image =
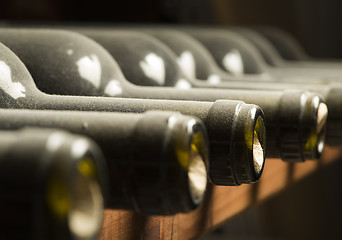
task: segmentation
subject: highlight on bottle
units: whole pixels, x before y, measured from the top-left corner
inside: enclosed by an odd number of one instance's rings
[[[206,190],[208,182],[208,177],[207,170],[209,166],[208,151],[208,138],[203,123],[198,119],[194,117],[183,116],[178,114],[170,117],[169,120],[169,126],[175,126],[177,121],[179,130],[176,136],[175,134],[176,139],[174,147],[179,167],[186,177],[183,186],[180,187],[185,192],[179,197],[183,198],[182,202],[187,202],[189,210],[197,207],[203,200]],[[186,119],[179,121],[181,117]]]
[[[57,147],[59,141],[69,142],[69,146],[66,144],[61,144],[60,149],[51,154],[52,159],[46,183],[46,196],[47,208],[52,219],[57,222],[61,223],[66,222],[73,239],[81,240],[88,239],[92,239],[97,235],[101,228],[102,222],[104,202],[99,176],[99,172],[97,167],[96,158],[89,149],[89,142],[83,139],[75,139],[71,142],[65,140],[58,132],[50,136],[47,143],[47,149],[50,151]]]
[[[244,136],[247,147],[246,151],[248,155],[252,157],[245,159],[248,161],[243,164],[250,183],[256,182],[260,177],[262,173],[264,167],[266,155],[266,131],[263,114],[262,115],[261,109],[254,108],[249,112],[249,117],[251,121],[246,121],[245,132]]]
[[[309,114],[313,115],[313,123],[306,125],[312,126],[310,130],[307,130],[307,135],[308,135],[304,144],[304,152],[306,156],[307,154],[307,159],[318,159],[321,155],[324,149],[326,136],[326,127],[328,115],[328,108],[326,104],[317,96],[316,96],[311,99],[312,109],[311,113],[307,111],[303,114],[310,116]]]

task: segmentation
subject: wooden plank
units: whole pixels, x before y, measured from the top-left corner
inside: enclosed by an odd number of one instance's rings
[[[121,240],[142,239],[146,240],[163,239],[195,239],[199,237],[250,207],[257,204],[273,195],[278,193],[285,188],[318,169],[334,161],[342,159],[342,149],[335,149],[327,147],[320,161],[310,161],[303,163],[285,163],[278,159],[267,159],[262,177],[257,184],[249,185],[244,185],[237,187],[229,187],[213,186],[208,189],[204,202],[196,211],[186,214],[180,214],[168,217],[146,217],[139,214],[127,211],[109,210],[105,211],[103,227],[99,240],[119,239]]]

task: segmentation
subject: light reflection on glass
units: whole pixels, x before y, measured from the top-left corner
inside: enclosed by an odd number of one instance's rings
[[[118,96],[122,94],[123,90],[120,82],[116,80],[111,80],[107,85],[104,91],[105,93],[106,94],[110,96]]]
[[[19,97],[23,97],[27,96],[25,94],[26,90],[24,86],[19,82],[13,82],[12,80],[11,71],[10,67],[5,63],[6,62],[0,61],[0,88],[13,98],[16,99],[21,98]]]
[[[68,55],[71,55],[75,52],[71,49],[68,49],[67,52]]]
[[[140,66],[146,76],[161,85],[165,85],[165,65],[163,59],[154,53],[148,53],[150,54],[146,55],[143,61],[140,61]]]
[[[207,80],[209,84],[214,85],[220,84],[221,83],[221,79],[220,76],[219,76],[215,74],[211,74],[208,78]]]
[[[189,89],[191,88],[191,84],[187,81],[185,79],[182,79],[178,80],[178,81],[175,86],[177,88],[187,90],[185,89]]]
[[[196,69],[194,57],[191,52],[188,51],[184,51],[179,57],[177,60],[178,63],[181,68],[188,78],[192,79],[196,78],[196,72],[195,67]]]
[[[240,75],[244,73],[244,68],[243,61],[242,57],[240,53],[237,49],[233,49],[225,55],[222,61],[223,65],[227,71],[235,75]]]
[[[93,54],[92,55],[83,57],[76,62],[77,66],[78,66],[78,70],[81,77],[89,82],[97,88],[101,87],[100,86],[101,78],[101,65],[99,60],[97,56]]]

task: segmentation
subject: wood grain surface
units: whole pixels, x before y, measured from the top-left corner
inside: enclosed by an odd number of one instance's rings
[[[105,210],[103,226],[99,240],[108,240],[116,239],[125,240],[142,239],[146,240],[165,239],[178,239],[182,240],[187,239],[196,239],[227,221],[234,216],[279,192],[302,178],[332,162],[342,159],[342,149],[335,149],[327,147],[320,161],[308,161],[304,163],[286,163],[278,159],[267,159],[262,177],[256,184],[233,187],[209,186],[204,202],[196,211],[186,214],[178,214],[174,216],[166,217],[157,216],[153,217],[148,217],[127,211],[117,210]]]

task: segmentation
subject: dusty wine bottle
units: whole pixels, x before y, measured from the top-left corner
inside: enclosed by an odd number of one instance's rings
[[[312,71],[312,70],[316,71],[316,69],[323,73],[327,71],[332,72],[337,75],[342,75],[342,60],[339,64],[326,61],[327,62],[311,61],[295,61],[293,62],[284,60],[277,50],[273,45],[271,41],[270,41],[264,36],[260,33],[254,30],[247,28],[239,27],[229,28],[228,29],[238,33],[250,41],[258,50],[268,65],[284,70],[292,68],[299,68],[305,71]]]
[[[109,194],[106,208],[133,210],[148,215],[170,215],[182,212],[188,212],[196,208],[202,201],[207,185],[208,143],[205,128],[200,120],[174,112],[147,112],[143,114],[70,111],[63,111],[8,109],[1,109],[0,129],[16,129],[27,126],[63,128],[71,132],[86,135],[96,141],[101,148],[107,161],[109,180]]]
[[[249,76],[229,76],[221,71],[206,49],[195,39],[183,32],[182,32],[154,26],[149,28],[145,27],[140,29],[140,30],[156,37],[165,43],[177,54],[180,66],[183,68],[183,72],[187,72],[190,77],[194,76],[199,79],[206,79],[207,82],[214,78],[218,80],[215,85],[223,88],[240,89],[271,90],[297,89],[308,90],[319,93],[327,103],[330,113],[328,117],[328,123],[326,140],[328,144],[335,146],[341,145],[342,143],[340,127],[342,120],[340,112],[342,99],[341,98],[342,94],[338,94],[338,92],[342,93],[342,85],[336,83],[316,84],[278,82],[278,81],[270,79],[266,82],[262,81],[258,81],[258,77],[252,78]],[[139,28],[135,28],[131,26],[129,29],[139,30]],[[113,32],[118,31],[114,29]]]
[[[53,129],[26,128],[15,131],[1,131],[0,138],[0,189],[1,193],[0,204],[1,215],[0,219],[1,227],[0,234],[2,239],[30,239],[34,240],[57,239],[87,240],[95,239],[101,229],[104,203],[103,195],[106,191],[106,171],[102,155],[98,147],[90,140],[81,136],[70,134],[64,131]]]
[[[195,56],[195,63],[198,64],[198,59],[202,59],[196,69],[201,69],[202,74],[209,74],[208,79],[212,76],[217,79],[218,74],[222,80],[230,80],[222,82],[218,86],[237,89],[282,90],[287,88],[292,89],[312,90],[321,94],[329,101],[329,107],[332,107],[332,114],[329,115],[329,121],[327,135],[327,140],[330,145],[340,145],[342,141],[342,130],[338,127],[341,120],[339,112],[339,102],[338,93],[340,88],[335,89],[304,84],[299,84],[293,85],[285,83],[270,82],[270,78],[266,83],[250,81],[260,79],[243,76],[244,82],[241,82],[239,77],[231,77],[227,79],[227,74],[224,75],[215,70],[215,63],[211,60],[207,61],[208,54],[205,50],[201,49],[201,44],[197,42],[191,37],[173,30],[162,30],[156,27],[148,28],[144,27],[140,31],[152,32],[162,40],[166,41],[173,50],[178,53],[180,59],[188,49]],[[133,83],[140,84],[151,85],[152,79],[156,85],[161,84],[145,75],[139,65],[153,55],[153,59],[158,59],[158,55],[150,54],[156,51],[157,42],[152,39],[140,34],[131,31],[115,30],[97,30],[86,28],[81,31],[94,38],[109,50],[121,65],[125,75],[130,79],[138,79],[138,81],[132,80]],[[249,98],[256,92],[250,91],[234,91],[214,92],[194,90],[184,91],[171,89],[154,91],[154,89],[142,88],[138,88],[128,83],[125,79],[121,79],[117,84],[121,85],[120,91],[116,91],[116,95],[127,97],[152,98],[164,98],[189,100],[202,100],[211,101],[221,98],[226,98],[243,100],[252,103],[256,100],[259,105],[264,106],[263,96],[270,94],[264,91],[253,98]],[[172,64],[172,61],[164,61],[162,65],[169,63],[165,69],[165,78],[164,85],[174,85],[184,80],[184,76],[179,73],[176,64]],[[92,90],[83,88],[86,83],[81,84],[83,80],[76,74],[71,78],[74,80],[80,80],[79,95],[92,95]],[[278,100],[274,100],[275,106],[270,109],[271,113],[287,111],[287,109],[279,110],[275,110],[277,101]],[[327,107],[319,104],[321,111],[311,111],[325,115],[322,119],[326,119],[326,114],[321,110]],[[268,149],[270,156],[279,157],[278,153],[274,154],[271,145]],[[114,96],[104,91],[99,93],[96,89],[92,89],[100,95]],[[274,142],[274,135],[272,131],[267,138]],[[144,48],[135,49],[134,47],[139,44],[144,44]],[[41,83],[43,90],[45,81],[36,81]],[[292,98],[299,93],[294,91]],[[291,95],[291,91],[287,91],[286,95]],[[296,101],[300,105],[300,96]],[[323,132],[318,134],[323,139]],[[177,62],[185,63],[185,59]],[[68,64],[64,69],[73,65]],[[106,85],[99,87],[106,89]],[[185,68],[189,68],[186,63]],[[74,69],[73,73],[78,73]],[[58,80],[54,78],[54,83]],[[266,115],[270,115],[267,110]],[[245,81],[249,80],[248,85]],[[50,77],[47,74],[45,78]],[[69,83],[63,83],[64,86]],[[72,91],[69,87],[68,91]],[[304,142],[308,142],[307,138]]]
[[[231,75],[219,68],[210,53],[199,41],[187,34],[181,31],[174,30],[159,26],[144,27],[140,28],[131,26],[129,29],[131,29],[151,35],[166,44],[177,56],[176,61],[188,79],[194,79],[192,85],[201,87],[220,84],[222,82],[229,81],[231,82],[236,81],[241,84],[242,81],[247,79],[240,79],[240,76]],[[120,35],[121,30],[113,28],[106,31],[114,32],[116,36]],[[84,33],[87,34],[94,34],[100,30],[89,30]],[[196,79],[203,81],[202,84],[196,81]],[[257,77],[255,80],[259,80]]]
[[[302,91],[286,91],[282,92],[221,90],[196,89],[186,90],[180,90],[169,88],[161,89],[157,91],[157,87],[140,87],[129,84],[126,79],[122,77],[120,81],[123,90],[122,92],[126,97],[157,98],[164,99],[162,98],[189,100],[197,100],[214,101],[218,99],[237,99],[259,104],[265,108],[269,129],[267,138],[273,143],[268,145],[268,156],[273,157],[281,157],[286,161],[303,161],[307,159],[318,159],[323,150],[325,131],[325,125],[327,114],[327,108],[324,102],[315,94]],[[165,86],[176,85],[184,79],[176,63],[170,58],[166,61],[158,55],[166,52],[165,48],[157,41],[143,37],[139,33],[123,31],[116,32],[102,31],[94,31],[96,32],[87,34],[103,45],[121,64],[124,74],[131,79],[139,79],[139,82],[133,83],[140,84],[152,85],[143,72],[141,65],[153,56],[151,61],[161,61],[164,71],[169,70],[165,75]],[[290,140],[296,147],[285,147],[289,144],[284,142],[286,138],[280,138],[281,134],[284,136],[291,132]],[[78,91],[82,86],[84,80],[76,74],[72,78],[75,84],[76,80],[80,80]],[[317,134],[318,138],[314,145],[307,144],[312,143],[311,138],[312,133]],[[91,92],[83,88],[78,94],[85,95],[91,94]],[[72,64],[68,64],[64,69],[70,69],[70,74],[75,71]],[[322,128],[318,127],[317,115],[321,116]],[[104,60],[106,56],[98,51],[97,56],[101,56],[102,62],[110,60]],[[56,72],[54,81],[61,81],[63,76],[57,77],[58,72]],[[89,48],[77,49],[85,55]],[[25,49],[20,49],[23,56],[28,56]],[[131,47],[143,43],[143,47],[135,48]],[[300,133],[292,130],[297,128],[304,131]],[[308,109],[311,114],[300,114]],[[57,92],[60,94],[67,94],[66,90],[65,92]],[[292,112],[289,119],[287,112]],[[102,95],[109,95],[102,91]],[[34,65],[31,60],[28,64]],[[38,69],[39,64],[34,64]],[[41,84],[45,85],[42,78]],[[164,54],[166,60],[168,54]],[[174,66],[170,70],[168,66]],[[112,71],[113,67],[107,70]],[[62,85],[67,86],[67,82]],[[304,128],[303,124],[307,124]]]
[[[77,29],[78,32],[87,36],[93,39],[102,45],[114,58],[117,61],[125,76],[131,83],[143,86],[172,86],[181,89],[188,89],[192,87],[199,88],[222,88],[216,84],[219,80],[217,75],[209,76],[207,81],[200,80],[196,78],[191,61],[192,56],[186,51],[177,56],[174,51],[178,52],[180,48],[184,47],[184,42],[189,39],[184,39],[184,36],[180,36],[174,31],[167,35],[163,30],[163,39],[157,39],[155,35],[160,35],[156,28],[154,30],[150,29],[140,29],[140,31],[114,30],[82,29]],[[225,74],[224,78],[234,79],[245,80],[245,76],[241,79],[236,76],[231,76],[223,71],[220,72]],[[260,76],[251,75],[247,77],[256,80],[260,80]],[[150,68],[146,68],[146,63],[155,65],[158,61],[158,67],[156,66]],[[213,67],[214,62],[200,70],[203,71],[209,67]],[[192,44],[192,49],[196,48],[195,44],[186,42],[187,46]],[[180,64],[185,64],[187,67],[180,68]],[[161,41],[167,39],[167,44]],[[155,34],[151,36],[145,33]],[[169,43],[174,39],[173,44]],[[196,61],[201,61],[201,57]],[[135,71],[131,72],[133,67]]]
[[[328,81],[333,82],[341,82],[341,72],[339,68],[334,70],[321,68],[321,69],[312,68],[308,69],[294,68],[281,68],[270,67],[266,62],[256,47],[249,41],[241,35],[235,32],[225,29],[193,28],[184,28],[183,31],[184,31],[197,39],[207,48],[214,58],[217,64],[224,70],[233,74],[235,73],[231,68],[228,60],[234,56],[236,62],[239,61],[239,65],[243,65],[239,69],[244,70],[234,74],[258,74],[269,75],[270,78],[277,79],[277,81],[292,82],[310,82],[323,83]],[[260,81],[264,79],[261,77]]]
[[[245,38],[253,44],[258,50],[268,65],[275,67],[279,67],[286,66],[286,62],[284,61],[283,60],[276,50],[267,39],[257,32],[247,28],[239,27],[233,27],[228,29],[232,31],[236,32]]]
[[[268,40],[281,56],[287,63],[293,65],[290,63],[302,65],[300,66],[321,67],[335,69],[341,69],[342,65],[342,61],[339,59],[317,59],[310,56],[306,53],[304,49],[298,41],[292,36],[287,32],[278,28],[267,26],[261,26],[255,27],[253,29],[264,36]]]
[[[1,108],[16,108],[39,109],[93,111],[124,112],[135,112],[139,113],[151,110],[159,110],[178,111],[184,114],[196,116],[203,121],[208,131],[209,143],[211,149],[217,148],[214,154],[210,153],[209,159],[213,164],[210,169],[210,176],[213,183],[223,185],[239,185],[243,183],[249,183],[257,181],[260,177],[263,169],[256,171],[254,167],[254,162],[253,158],[255,149],[263,149],[262,154],[258,156],[259,165],[263,166],[265,157],[265,140],[264,117],[262,110],[257,106],[250,104],[246,104],[240,101],[230,101],[222,100],[214,102],[182,101],[152,100],[111,98],[72,96],[56,96],[46,94],[38,90],[30,74],[24,65],[14,53],[0,43],[0,64]],[[211,172],[215,167],[215,161],[219,162],[220,168],[223,164],[227,170],[224,175],[219,177]],[[115,71],[102,74],[111,79],[115,76],[119,76],[120,72]],[[115,68],[112,58],[106,54],[105,62],[113,64],[109,69]],[[236,146],[235,141],[239,141],[243,145],[245,150],[241,156],[241,146]],[[50,84],[58,88],[61,83],[57,84],[52,81],[54,79],[49,79]],[[249,136],[254,136],[255,131],[259,141],[255,141]],[[237,173],[239,168],[245,169],[241,174]],[[74,85],[75,91],[83,89]],[[231,177],[230,170],[234,172],[234,178]],[[45,60],[48,66],[48,59],[42,56]],[[43,68],[41,74],[45,76]],[[259,147],[253,147],[256,143]],[[85,84],[85,88],[90,86]],[[115,88],[115,84],[110,86]],[[251,163],[246,165],[245,162]],[[65,86],[66,89],[70,86]]]
[[[298,60],[307,61],[311,59],[300,45],[292,36],[281,30],[276,28],[267,26],[262,26],[264,27],[259,27],[255,28],[258,32],[265,36],[276,48],[281,56],[286,60],[292,61],[293,60]]]
[[[268,156],[279,157],[287,161],[304,161],[308,159],[318,159],[323,149],[325,128],[318,128],[317,114],[325,116],[321,118],[324,127],[327,111],[318,111],[318,109],[327,109],[323,101],[315,94],[299,91],[274,92],[196,89],[184,90],[171,88],[143,87],[136,86],[128,82],[111,56],[100,46],[86,37],[71,32],[51,30],[1,30],[0,39],[10,46],[21,58],[27,66],[34,77],[39,88],[47,93],[60,94],[114,96],[148,98],[214,101],[218,99],[233,99],[242,100],[263,105],[267,112],[269,129],[268,136],[273,144],[268,149]],[[148,57],[151,53],[147,46],[153,46],[152,42],[144,41],[144,50],[133,52],[144,53],[139,59],[136,54],[132,57],[132,41],[137,44],[142,42],[140,35],[134,34],[135,38],[130,40],[131,45],[122,39],[111,38],[111,34],[107,32],[101,34],[97,41],[105,35],[105,40],[101,43],[112,53],[117,49],[125,53],[121,60],[126,62],[130,67],[130,71],[125,70],[125,73],[135,73],[137,78],[144,79],[144,74],[140,76],[141,69],[140,60],[148,66],[147,62],[154,61],[159,57],[152,54],[152,58]],[[313,132],[320,136],[315,144],[305,150],[301,147],[294,148],[288,153],[282,151],[288,151],[289,148],[281,148],[283,139],[278,137],[290,132],[292,128],[301,129],[291,136],[292,140],[302,146],[307,144]],[[95,62],[97,67],[103,73],[97,78],[90,78],[98,84],[90,84],[88,79],[81,73],[77,64],[85,56],[93,56],[94,61],[85,61],[88,70],[88,62]],[[291,119],[281,116],[280,114],[288,115],[289,107],[293,113],[298,112],[297,116],[293,114]],[[181,112],[190,115],[196,112],[187,107]],[[56,60],[64,68],[63,74],[56,67]],[[203,120],[208,129],[209,139],[213,137],[209,125]],[[40,58],[31,59],[36,51],[40,51]],[[302,124],[306,122],[312,123],[304,128]],[[72,45],[72,55],[68,54],[70,46]],[[167,105],[169,110],[178,110]],[[55,51],[53,60],[49,57]],[[27,43],[32,48],[24,48]],[[312,114],[299,114],[302,112],[309,112]],[[163,67],[165,71],[164,64],[156,64]],[[129,111],[133,110],[120,110],[116,111]],[[183,112],[185,110],[193,112]],[[317,129],[324,130],[318,132]]]

